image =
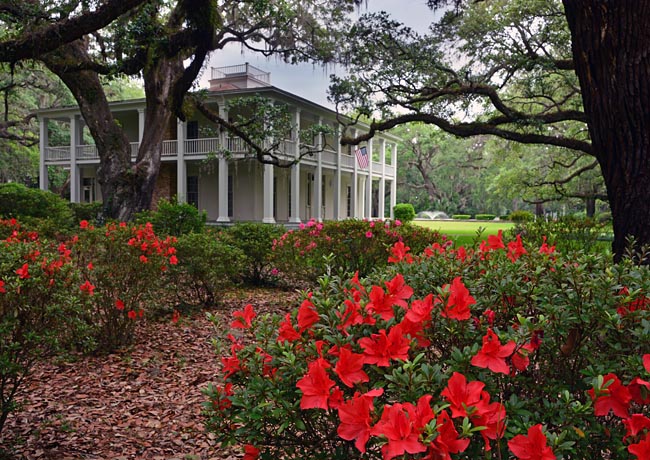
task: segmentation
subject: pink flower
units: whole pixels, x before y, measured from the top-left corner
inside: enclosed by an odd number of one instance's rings
[[[373,233],[371,231],[367,231],[365,234],[366,238],[371,238],[373,237]]]

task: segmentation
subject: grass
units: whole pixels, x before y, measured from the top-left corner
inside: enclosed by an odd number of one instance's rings
[[[449,237],[453,241],[456,246],[463,245],[471,245],[478,240],[486,239],[488,235],[497,234],[499,230],[505,231],[515,226],[513,222],[499,221],[455,221],[457,220],[445,221],[434,220],[426,221],[419,220],[412,223],[435,230]],[[482,231],[478,237],[479,231]]]

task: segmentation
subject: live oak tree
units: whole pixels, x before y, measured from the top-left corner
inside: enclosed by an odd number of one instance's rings
[[[186,96],[203,67],[209,53],[233,42],[267,55],[276,54],[290,62],[311,59],[326,61],[331,58],[335,45],[333,30],[345,26],[346,15],[355,4],[353,0],[306,1],[288,0],[268,1],[200,0],[148,0],[58,1],[0,3],[0,19],[9,32],[0,43],[0,61],[13,62],[37,58],[63,81],[73,94],[96,145],[100,159],[98,178],[104,198],[104,212],[109,217],[128,220],[137,212],[149,208],[159,170],[163,135],[173,116],[184,119],[187,106]],[[113,118],[101,81],[101,75],[128,75],[141,77],[144,82],[146,105],[143,137],[135,161],[131,161],[131,148],[123,129]]]
[[[382,115],[372,125],[369,135],[345,141],[356,142],[402,123],[417,121],[434,124],[457,136],[494,135],[513,141],[562,147],[593,156],[592,168],[601,168],[612,213],[615,238],[613,244],[614,260],[623,257],[629,235],[640,245],[650,243],[650,141],[648,134],[650,119],[650,52],[650,0],[502,0],[460,1],[428,0],[432,7],[454,2],[453,8],[425,35],[420,35],[392,21],[386,15],[372,15],[362,19],[352,30],[351,42],[355,45],[346,51],[352,78],[335,80],[332,97],[341,108],[355,106],[368,115],[378,110]]]

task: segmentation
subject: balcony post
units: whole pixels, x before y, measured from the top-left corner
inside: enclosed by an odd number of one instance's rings
[[[365,187],[365,206],[364,217],[372,220],[372,197],[373,157],[373,142],[372,138],[367,141],[368,167],[368,173],[366,182]]]
[[[141,144],[142,142],[143,137],[144,133],[145,113],[145,109],[143,108],[139,108],[137,109],[138,113],[138,143]]]
[[[187,179],[186,162],[184,157],[185,149],[185,122],[177,118],[177,192],[176,194],[178,203],[185,203],[187,198]]]
[[[70,118],[70,188],[70,202],[79,203],[79,172],[77,164],[77,147],[79,138],[78,133],[78,122],[77,115],[72,115]]]
[[[336,152],[336,168],[334,182],[334,191],[333,220],[340,220],[340,207],[341,185],[341,157],[342,151],[340,142],[341,132],[340,124],[336,129],[336,143],[337,147]]]
[[[48,190],[49,188],[48,170],[45,161],[46,163],[47,150],[49,142],[48,134],[48,118],[42,117],[39,121],[39,149],[40,153],[39,160],[39,188],[42,190]]]
[[[323,134],[319,132],[317,139],[316,147],[317,151],[317,161],[314,184],[314,200],[315,212],[314,216],[317,222],[321,222],[323,219],[322,206],[323,208],[323,196],[322,191],[323,187],[322,170],[322,160],[323,138]],[[322,118],[318,117],[318,124],[322,126]]]
[[[218,215],[217,222],[230,222],[228,202],[228,186],[229,168],[228,161],[223,151],[226,147],[227,143],[227,131],[223,128],[221,128],[220,137],[220,146],[222,151],[219,156],[218,173]],[[225,106],[225,100],[222,99],[219,103],[219,113],[220,117],[227,120],[228,118],[228,112]]]
[[[378,217],[383,220],[385,217],[385,176],[386,178],[385,169],[385,151],[386,147],[385,143],[385,139],[381,138],[379,140],[380,154],[381,174],[379,183],[378,204]]]
[[[360,218],[359,211],[360,206],[358,206],[359,202],[359,188],[358,184],[359,180],[358,171],[358,161],[356,157],[356,153],[354,151],[359,146],[352,146],[353,152],[353,174],[351,186],[351,193],[352,197],[351,202],[351,218]],[[353,138],[355,138],[359,135],[357,129],[353,129]]]
[[[294,128],[292,131],[292,136],[294,143],[294,156],[296,163],[291,168],[290,176],[291,175],[290,183],[291,191],[291,201],[290,205],[291,209],[289,221],[291,223],[301,223],[300,210],[300,165],[299,161],[300,157],[300,138],[299,134],[300,130],[300,119],[301,109],[297,107],[294,116]]]
[[[397,143],[393,144],[393,149],[391,159],[393,170],[393,179],[391,183],[390,211],[390,215],[391,219],[394,219],[394,208],[396,204],[397,184]]]
[[[276,222],[274,217],[273,210],[274,181],[274,166],[270,164],[263,164],[264,171],[263,184],[263,223],[269,223],[273,224]]]

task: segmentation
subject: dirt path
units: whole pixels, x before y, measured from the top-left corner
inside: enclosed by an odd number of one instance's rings
[[[200,405],[206,400],[200,391],[210,382],[216,380],[219,364],[210,341],[217,332],[202,312],[183,318],[176,325],[170,322],[143,324],[139,331],[137,343],[131,351],[102,357],[81,357],[77,362],[57,364],[48,363],[37,366],[25,384],[20,398],[24,405],[22,410],[10,416],[0,438],[0,447],[14,453],[16,459],[68,460],[75,459],[137,459],[222,460],[242,457],[239,451],[220,449],[213,440],[213,435],[204,431]],[[247,303],[252,303],[257,311],[286,309],[297,296],[293,293],[263,290],[233,292],[224,303],[226,313],[242,308]]]

